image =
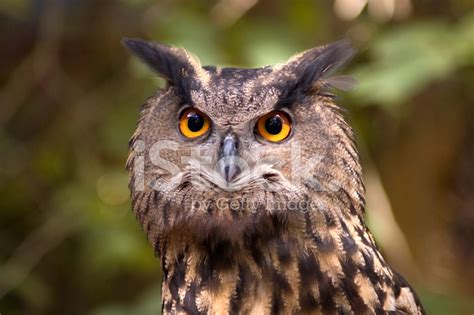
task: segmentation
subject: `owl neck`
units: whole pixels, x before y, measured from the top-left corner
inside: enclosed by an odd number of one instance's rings
[[[333,211],[309,211],[298,215],[299,219],[290,224],[280,218],[269,218],[266,233],[248,233],[235,242],[211,233],[207,239],[196,240],[191,233],[177,233],[164,236],[160,246],[163,270],[163,309],[165,313],[183,312],[194,313],[245,313],[266,314],[271,312],[284,314],[302,311],[336,312],[342,306],[357,313],[365,313],[377,309],[382,310],[387,296],[393,295],[396,287],[400,290],[399,280],[385,263],[360,217],[347,211]]]

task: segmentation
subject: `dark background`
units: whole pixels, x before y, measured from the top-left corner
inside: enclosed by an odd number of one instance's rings
[[[203,63],[252,67],[283,61],[296,52],[345,37],[350,37],[360,52],[344,71],[359,78],[359,88],[341,96],[340,104],[348,110],[348,118],[356,130],[363,162],[368,196],[367,214],[369,224],[390,263],[414,285],[430,314],[472,314],[474,307],[474,6],[472,0],[431,1],[393,0],[359,0],[318,1],[314,0],[283,1],[267,0],[165,1],[132,0],[110,1],[71,0],[53,1],[1,0],[0,8],[0,314],[5,315],[28,314],[89,314],[93,315],[156,314],[160,307],[160,267],[131,213],[125,166],[127,142],[134,129],[140,105],[162,82],[135,59],[131,58],[120,44],[121,37],[141,37],[185,47],[200,57]]]

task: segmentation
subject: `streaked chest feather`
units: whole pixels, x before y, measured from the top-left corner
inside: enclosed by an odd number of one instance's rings
[[[388,268],[366,233],[355,238],[336,228],[332,231],[325,231],[324,242],[316,242],[315,238],[323,239],[323,235],[291,234],[292,230],[276,238],[270,236],[266,238],[250,236],[237,243],[226,242],[191,244],[187,242],[169,243],[163,249],[166,253],[163,257],[164,274],[163,287],[163,310],[165,314],[377,314],[385,314],[390,311],[410,314],[423,313],[416,305],[416,299],[411,290],[402,278]]]

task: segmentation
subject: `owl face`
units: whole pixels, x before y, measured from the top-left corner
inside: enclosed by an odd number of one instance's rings
[[[265,221],[278,217],[288,220],[299,215],[292,215],[290,210],[311,211],[309,201],[317,200],[317,195],[352,186],[346,179],[347,172],[358,172],[357,153],[354,148],[350,129],[345,123],[327,90],[330,81],[322,78],[326,73],[335,69],[348,59],[353,51],[345,41],[307,51],[278,66],[253,69],[202,67],[197,60],[185,51],[156,43],[137,40],[124,40],[125,45],[168,82],[167,87],[149,98],[143,108],[137,130],[131,141],[132,147],[128,165],[131,176],[132,199],[137,216],[154,240],[157,234],[184,230],[197,231],[205,238],[211,233],[219,233],[232,238],[262,227]]]

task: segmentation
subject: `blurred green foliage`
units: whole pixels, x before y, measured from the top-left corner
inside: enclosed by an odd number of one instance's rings
[[[138,115],[138,107],[162,82],[135,59],[129,57],[119,43],[121,37],[143,37],[185,47],[198,56],[204,64],[235,65],[253,67],[279,62],[304,49],[348,36],[361,51],[347,70],[360,80],[360,87],[346,95],[342,102],[351,111],[351,120],[357,128],[364,153],[378,162],[377,147],[395,136],[377,129],[387,120],[398,121],[391,116],[415,107],[416,100],[426,94],[429,101],[441,98],[431,88],[437,84],[447,108],[453,103],[463,107],[472,107],[474,96],[472,88],[474,59],[474,9],[471,1],[428,1],[424,4],[413,3],[410,15],[403,20],[377,21],[365,10],[353,21],[344,21],[334,13],[332,1],[161,1],[139,0],[101,1],[4,1],[0,3],[1,44],[0,59],[0,197],[0,313],[5,315],[26,314],[89,314],[93,315],[156,314],[160,308],[159,264],[131,212],[124,166],[127,154],[127,141],[133,132]],[[415,283],[430,314],[460,314],[474,311],[474,307],[465,290],[432,279]],[[422,256],[424,252],[437,249],[413,248],[423,270],[428,266]],[[468,277],[465,286],[472,286]]]
[[[390,106],[404,103],[434,81],[443,79],[463,67],[472,66],[474,61],[474,13],[463,16],[456,24],[438,20],[417,22],[388,31],[373,41],[370,51],[372,62],[369,66],[363,64],[354,70],[353,75],[360,79],[360,86],[353,93],[362,104],[377,104]]]

